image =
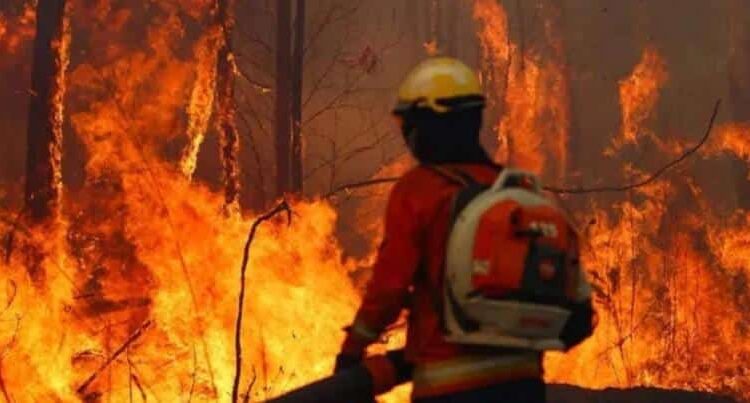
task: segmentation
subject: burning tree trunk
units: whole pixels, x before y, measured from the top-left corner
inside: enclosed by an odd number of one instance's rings
[[[279,0],[277,4],[276,49],[276,73],[275,138],[277,189],[277,195],[282,195],[291,190],[289,181],[291,172],[290,160],[291,136],[291,77],[292,73],[291,52],[291,28],[290,24],[291,12],[291,0]]]
[[[188,143],[183,151],[180,162],[180,170],[188,179],[192,179],[196,168],[198,155],[208,130],[216,96],[217,64],[218,52],[221,45],[221,26],[217,26],[214,18],[211,26],[197,43],[194,50],[197,68],[195,80],[187,110],[187,127]]]
[[[301,193],[303,189],[303,162],[301,128],[302,120],[302,95],[303,73],[304,34],[305,28],[305,0],[296,0],[296,14],[294,22],[294,39],[292,77],[291,99],[292,119],[292,145],[291,168],[291,182],[292,192]]]
[[[277,187],[277,196],[289,192],[301,193],[302,187],[301,99],[303,64],[305,13],[305,7],[304,0],[296,0],[296,14],[294,22],[294,30],[292,30],[292,0],[279,0],[277,11],[276,54],[276,102],[275,109],[276,131]]]
[[[58,213],[61,190],[61,153],[62,143],[63,101],[65,89],[65,72],[68,62],[68,27],[67,12],[69,5],[66,0],[48,0],[37,3],[37,28],[34,46],[34,58],[31,83],[31,99],[28,117],[25,204],[29,216],[33,221],[40,222],[54,217]]]
[[[235,0],[217,0],[217,23],[221,28],[221,46],[218,52],[217,67],[217,123],[221,141],[221,152],[226,205],[230,206],[238,202],[240,189],[239,176],[239,138],[235,120],[236,108],[234,98],[235,74],[234,57],[232,47],[232,37],[234,25],[234,16]]]

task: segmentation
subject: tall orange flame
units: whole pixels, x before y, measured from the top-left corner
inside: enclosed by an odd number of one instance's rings
[[[180,163],[180,168],[184,175],[191,179],[197,165],[197,157],[209,126],[211,115],[213,110],[216,84],[217,53],[220,42],[219,36],[220,32],[217,26],[213,26],[206,31],[194,47],[194,55],[196,63],[195,82],[191,94],[187,109],[188,122],[187,127],[188,144],[185,148]]]
[[[659,98],[660,92],[668,78],[665,62],[655,48],[647,47],[642,54],[641,59],[628,77],[620,81],[619,85],[620,101],[622,113],[622,130],[619,136],[612,140],[612,150],[607,152],[612,153],[627,144],[637,144],[639,138],[648,131],[645,125],[648,118],[650,118]]]
[[[728,218],[722,216],[693,178],[686,176],[680,179],[662,179],[642,188],[606,210],[593,203],[588,213],[580,213],[580,221],[590,223],[585,231],[587,242],[584,259],[594,286],[600,326],[594,336],[569,354],[547,356],[546,365],[549,380],[598,388],[612,386],[626,387],[640,385],[729,393],[743,400],[749,398],[748,384],[741,372],[737,357],[747,353],[748,345],[743,341],[745,291],[736,288],[747,280],[746,212],[738,212]],[[652,49],[645,49],[643,58],[630,77],[621,82],[621,103],[623,110],[623,132],[605,153],[611,156],[620,145],[639,141],[640,133],[649,133],[657,144],[664,142],[646,127],[667,74],[661,56]],[[744,153],[744,142],[737,142],[736,125],[717,130],[718,136],[708,150],[730,149],[740,155]],[[627,165],[622,177],[642,177],[644,173]],[[698,376],[695,368],[703,368]]]
[[[498,2],[489,0],[475,0],[474,5],[474,18],[480,22],[479,38],[483,48],[484,72],[483,77],[490,87],[490,98],[503,95],[501,102],[502,117],[496,129],[500,145],[498,159],[507,160],[510,164],[541,173],[554,173],[550,176],[559,180],[567,166],[567,144],[569,124],[569,107],[567,79],[564,73],[564,62],[560,59],[563,51],[560,37],[553,32],[551,23],[545,23],[545,45],[552,49],[548,56],[533,47],[525,48],[514,43],[510,38],[506,12]],[[555,18],[554,11],[545,7],[544,16],[548,22]]]
[[[708,155],[717,155],[722,152],[729,152],[733,154],[737,157],[750,162],[750,122],[734,123],[726,124],[716,130],[717,133],[714,135],[711,143],[706,149],[704,153]]]
[[[44,262],[47,276],[42,287],[32,287],[24,269],[24,251],[18,251],[3,265],[1,286],[9,297],[0,329],[3,365],[0,375],[2,393],[17,401],[77,401],[103,395],[112,401],[125,401],[135,394],[162,401],[227,401],[233,374],[233,330],[241,249],[252,218],[222,212],[222,198],[198,184],[193,184],[162,157],[162,148],[181,131],[181,100],[193,91],[192,60],[183,60],[173,51],[175,42],[184,40],[181,11],[166,3],[155,6],[150,24],[142,28],[146,41],[144,48],[132,48],[132,38],[113,28],[108,34],[107,50],[74,67],[70,77],[73,127],[89,153],[87,191],[70,195],[66,213],[70,228],[57,239],[21,230],[18,236],[37,238],[50,257]],[[245,374],[255,374],[254,400],[273,395],[328,374],[342,335],[341,328],[352,318],[358,297],[347,276],[355,263],[344,259],[333,236],[336,213],[323,202],[295,203],[292,227],[279,223],[263,228],[253,247],[249,283],[250,292],[245,335]],[[120,17],[117,25],[135,27],[135,11],[117,5],[97,3],[109,11],[90,10],[89,16],[110,18],[113,12]],[[244,389],[252,382],[249,375],[242,383]],[[308,314],[314,304],[316,315]]]
[[[0,53],[4,55],[15,56],[23,44],[27,43],[34,36],[35,30],[36,14],[32,2],[25,2],[21,12],[18,16],[8,15],[0,12]],[[10,60],[10,58],[4,58],[0,62]]]

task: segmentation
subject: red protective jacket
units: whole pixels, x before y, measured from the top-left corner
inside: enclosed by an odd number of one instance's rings
[[[475,348],[448,343],[443,338],[440,309],[446,243],[449,234],[451,201],[459,187],[429,168],[417,167],[406,174],[393,188],[387,207],[384,238],[361,306],[342,348],[342,352],[354,355],[362,354],[366,347],[377,339],[386,327],[396,320],[403,308],[409,309],[406,354],[409,361],[415,364],[413,393],[416,398],[456,392],[516,379],[542,377],[541,354],[536,352],[492,353]],[[471,175],[477,182],[491,184],[496,178],[501,168],[487,164],[456,164],[446,166]]]

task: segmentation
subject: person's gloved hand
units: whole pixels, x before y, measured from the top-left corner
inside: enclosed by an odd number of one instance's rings
[[[362,358],[363,357],[345,353],[339,353],[336,358],[334,370],[334,373],[338,373],[344,370],[346,370],[358,365],[362,362]]]

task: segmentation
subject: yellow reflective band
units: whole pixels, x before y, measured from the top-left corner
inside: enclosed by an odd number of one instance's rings
[[[483,358],[474,357],[457,359],[439,363],[419,366],[415,369],[413,381],[415,389],[422,389],[441,388],[451,385],[482,379],[504,380],[541,375],[542,371],[539,355],[535,353],[528,354]]]

